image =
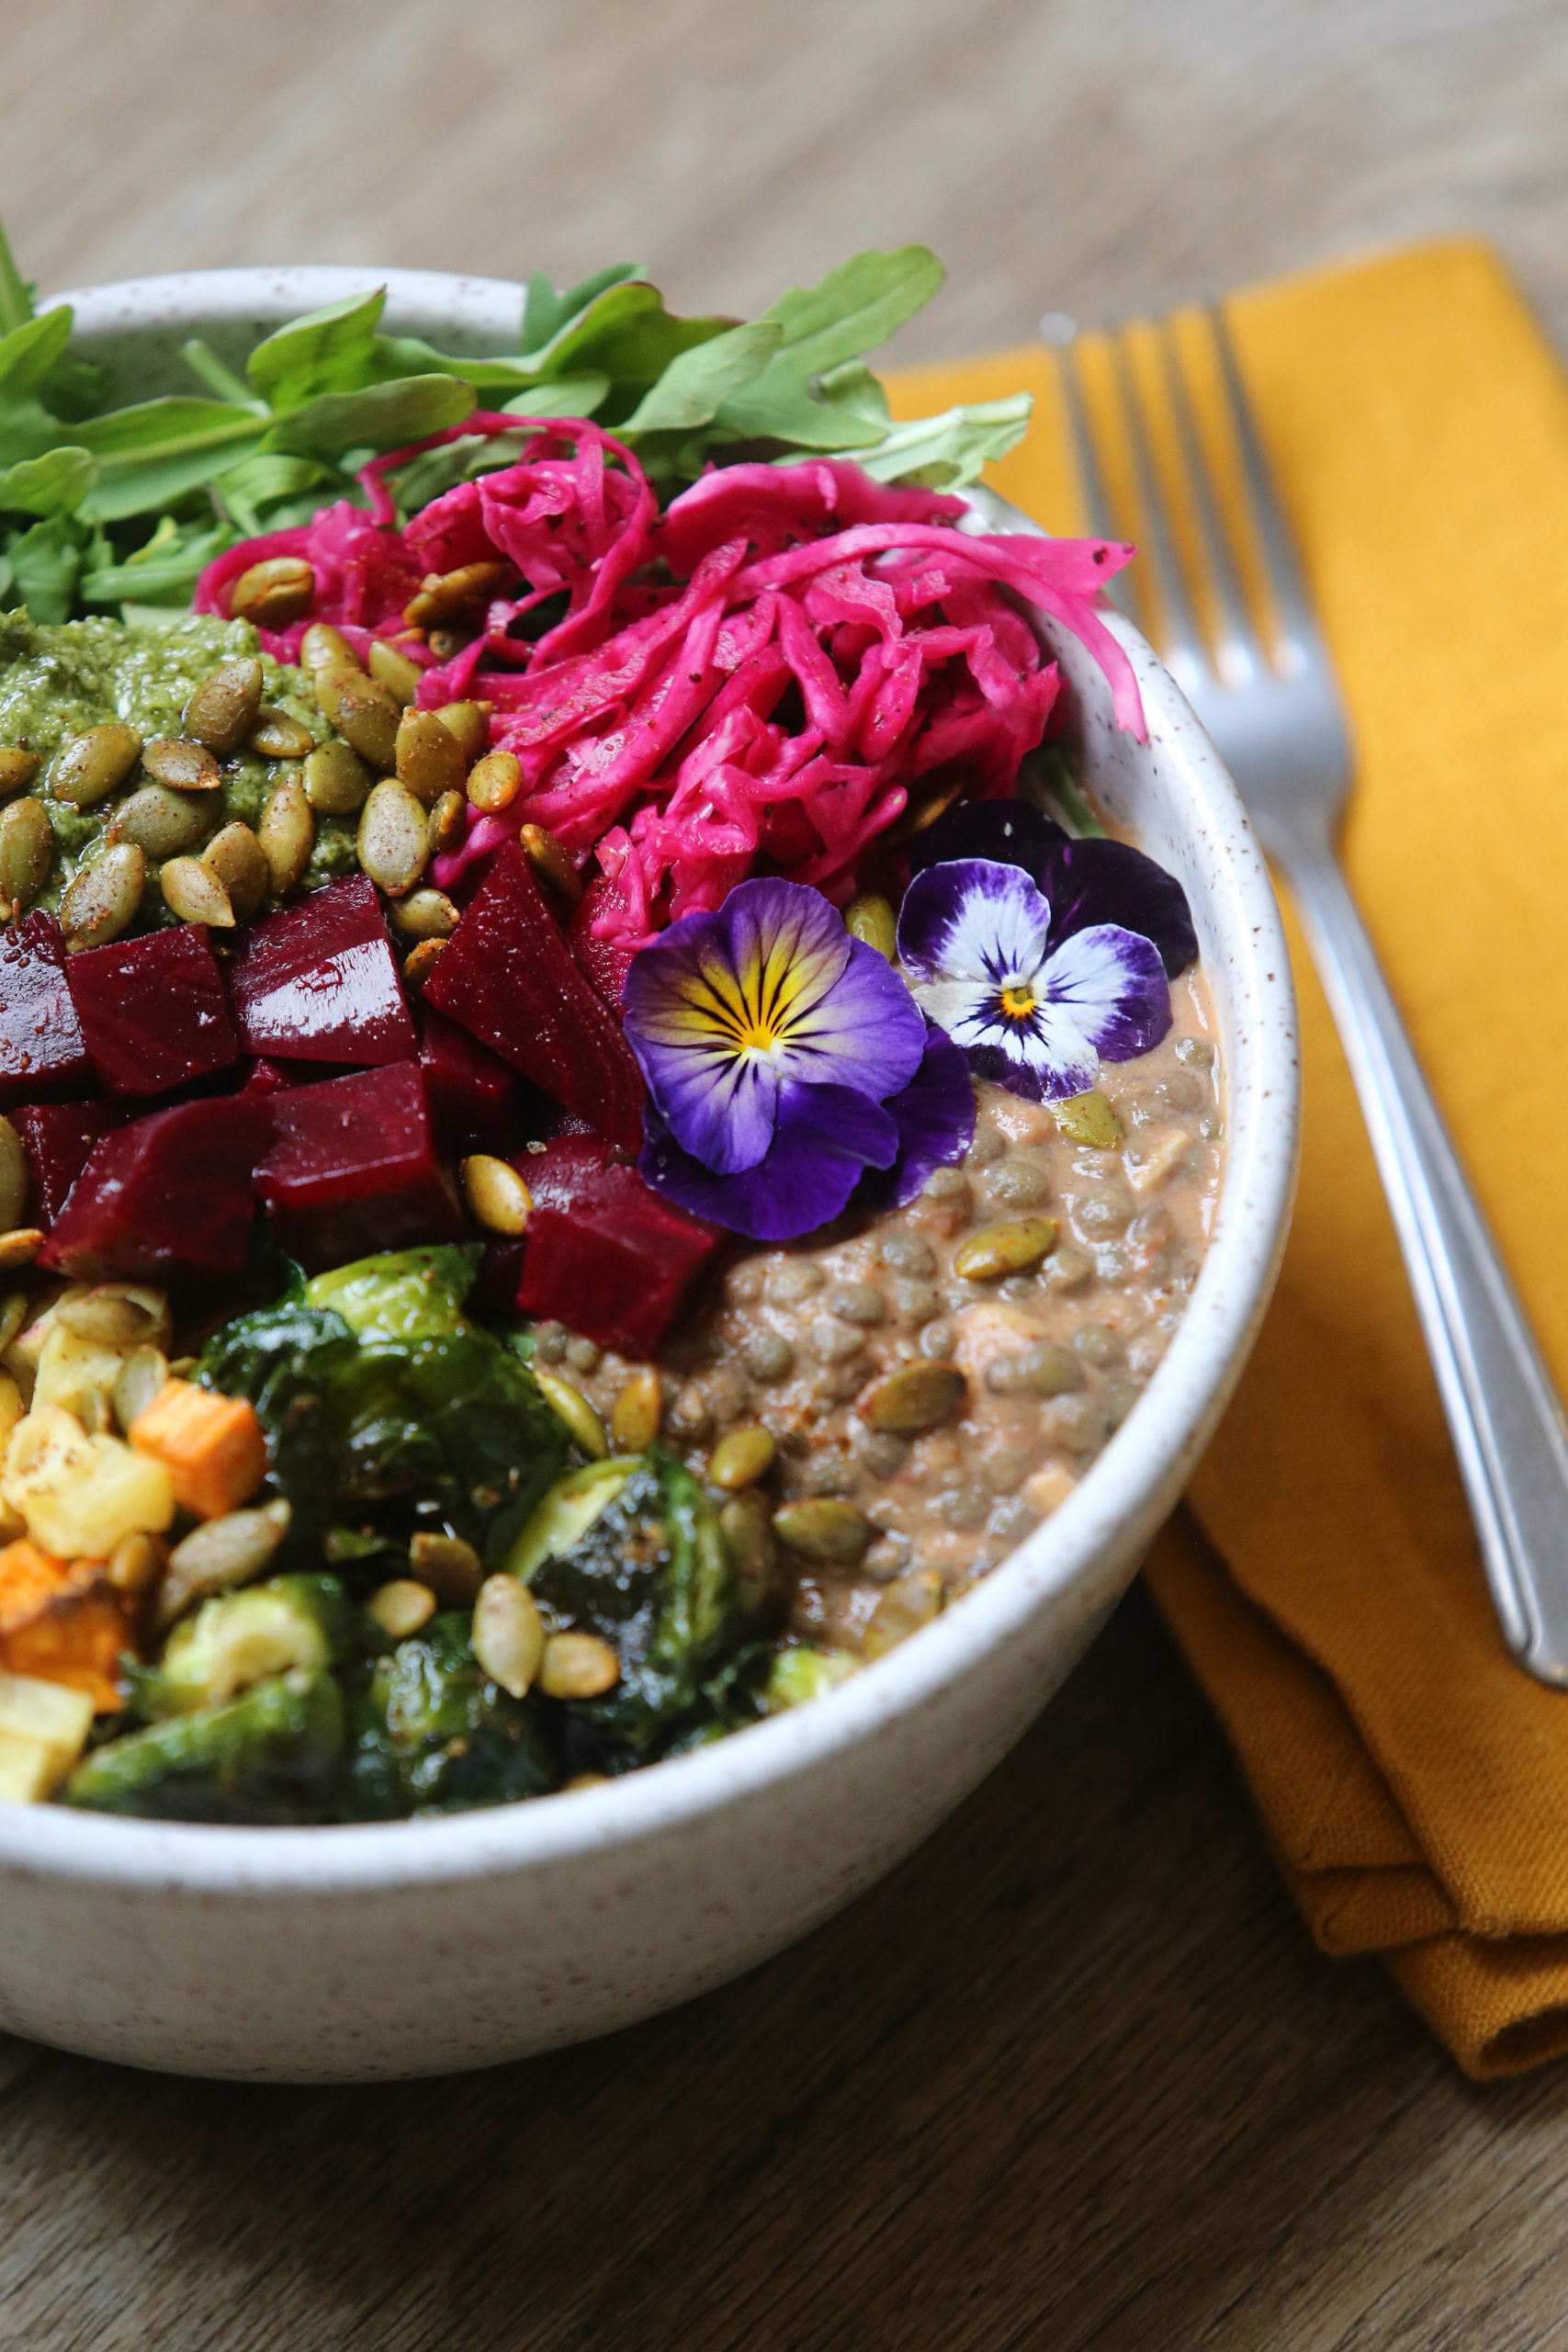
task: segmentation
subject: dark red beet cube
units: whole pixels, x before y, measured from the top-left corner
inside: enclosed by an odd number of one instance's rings
[[[374,1067],[414,1058],[418,1046],[377,893],[368,878],[358,876],[333,882],[252,927],[230,972],[233,1018],[244,1051],[269,1057]]]
[[[256,1186],[273,1216],[284,1248],[311,1272],[380,1251],[462,1238],[463,1218],[450,1181],[439,1160],[424,1075],[412,1062],[366,1071],[272,1096],[265,1102],[275,1122],[275,1143],[257,1170]]]
[[[96,1145],[39,1255],[39,1264],[81,1280],[236,1274],[245,1264],[255,1208],[252,1172],[272,1133],[269,1104],[238,1095],[187,1102],[144,1116],[109,1134]]]
[[[85,1092],[94,1084],[94,1073],[66,978],[63,941],[53,915],[39,910],[0,935],[0,1110],[18,1102]]]
[[[47,1232],[58,1218],[68,1195],[96,1144],[109,1132],[124,1125],[132,1114],[126,1105],[96,1100],[89,1102],[28,1105],[15,1111],[11,1118],[22,1143],[29,1174],[29,1220]]]
[[[422,1014],[419,1060],[425,1075],[430,1102],[444,1145],[454,1153],[503,1152],[522,1130],[513,1128],[519,1092],[518,1078],[507,1065],[459,1025],[426,1006]]]
[[[506,842],[495,852],[484,884],[463,916],[424,987],[425,1001],[460,1024],[610,1142],[631,1154],[642,1148],[642,1079],[615,1013],[580,970],[520,847]]]
[[[241,1091],[248,1094],[266,1096],[300,1086],[319,1083],[334,1076],[350,1074],[336,1066],[324,1066],[302,1060],[287,1062],[265,1057],[250,1061]]]
[[[157,1094],[234,1063],[238,1051],[220,971],[202,925],[183,925],[78,953],[68,959],[66,976],[86,1050],[99,1076],[114,1093]]]
[[[650,1357],[694,1295],[727,1238],[718,1227],[694,1218],[650,1191],[634,1168],[613,1156],[598,1139],[574,1136],[553,1142],[541,1153],[525,1153],[514,1161],[534,1198],[516,1304],[528,1316],[555,1318],[598,1344],[634,1357]]]

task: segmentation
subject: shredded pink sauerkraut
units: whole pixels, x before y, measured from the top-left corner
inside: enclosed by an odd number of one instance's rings
[[[846,901],[865,853],[903,814],[912,788],[959,775],[974,798],[1011,790],[1021,758],[1042,741],[1058,684],[1014,597],[1043,607],[1085,642],[1111,683],[1118,723],[1143,737],[1142,706],[1129,661],[1092,605],[1096,592],[1133,553],[1116,543],[956,533],[963,501],[926,490],[887,488],[844,461],[711,469],[662,514],[632,453],[591,422],[553,419],[531,434],[519,462],[448,491],[399,529],[382,476],[429,447],[473,433],[518,433],[517,418],[482,413],[454,431],[375,461],[362,476],[371,511],[340,502],[303,526],[244,542],[207,568],[195,608],[222,615],[238,575],[268,555],[303,555],[318,579],[310,619],[331,622],[364,660],[371,637],[393,638],[423,669],[419,705],[489,699],[491,748],[511,751],[523,766],[524,792],[501,816],[469,809],[467,839],[434,866],[442,888],[528,821],[549,829],[584,866],[593,855],[609,885],[597,898],[593,931],[630,948],[684,913],[715,907],[760,864]],[[483,633],[445,663],[403,636],[403,611],[424,574],[498,560],[518,571],[522,587],[490,602]],[[280,660],[296,659],[307,620],[261,639]],[[564,594],[566,607],[534,639],[513,627]]]

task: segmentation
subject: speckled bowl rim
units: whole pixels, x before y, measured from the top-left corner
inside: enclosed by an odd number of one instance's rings
[[[716,1746],[567,1797],[414,1822],[259,1829],[137,1821],[45,1807],[0,1804],[0,1864],[47,1878],[247,1897],[296,1890],[320,1894],[456,1882],[631,1845],[825,1763],[924,1707],[1048,1603],[1069,1594],[1086,1616],[1113,1601],[1128,1579],[1116,1543],[1158,1489],[1185,1476],[1207,1440],[1263,1315],[1288,1225],[1296,1166],[1299,1088],[1295,1013],[1287,952],[1268,871],[1235,788],[1168,674],[1134,628],[1108,608],[1105,617],[1134,660],[1150,725],[1193,831],[1207,830],[1237,1016],[1227,1071],[1227,1159],[1214,1234],[1185,1316],[1136,1409],[1069,1498],[1021,1546],[931,1625],[818,1702],[762,1722]],[[145,278],[69,293],[84,344],[161,329],[172,352],[183,335],[204,331],[220,347],[312,307],[386,284],[389,328],[433,334],[472,349],[495,349],[517,319],[520,285],[440,273],[326,267],[260,268]]]

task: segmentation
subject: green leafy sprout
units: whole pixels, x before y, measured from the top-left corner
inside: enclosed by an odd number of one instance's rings
[[[107,611],[142,622],[186,610],[201,570],[235,540],[305,523],[323,503],[360,496],[355,475],[373,457],[459,425],[479,408],[517,416],[518,435],[463,435],[407,463],[391,486],[407,514],[462,480],[514,462],[534,422],[553,415],[590,416],[632,447],[662,498],[673,496],[709,465],[744,458],[787,463],[807,454],[852,458],[880,480],[952,488],[971,481],[1024,434],[1029,395],[952,408],[938,416],[894,424],[884,390],[864,358],[926,303],[943,281],[941,263],[922,245],[855,254],[808,289],[791,288],[755,322],[674,315],[638,264],[615,264],[562,291],[536,272],[524,292],[513,355],[482,358],[443,352],[417,338],[382,333],[385,288],[349,297],[276,328],[236,365],[197,337],[181,354],[196,390],[115,406],[104,369],[72,346],[73,313],[63,303],[39,311],[0,230],[0,610],[20,603],[41,623]]]

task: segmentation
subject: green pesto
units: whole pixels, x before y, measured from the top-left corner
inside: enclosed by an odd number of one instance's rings
[[[159,627],[130,627],[107,616],[40,626],[23,610],[0,616],[0,746],[23,746],[44,754],[46,763],[32,788],[47,809],[57,844],[56,865],[38,904],[54,908],[78,865],[93,854],[117,801],[148,780],[140,769],[133,770],[121,793],[94,809],[79,810],[51,797],[48,764],[65,743],[103,721],[119,718],[147,740],[180,734],[183,711],[197,685],[226,659],[254,654],[262,663],[265,699],[300,722],[321,744],[333,733],[295,669],[262,651],[251,624],[193,615]],[[224,763],[222,790],[213,794],[211,832],[238,819],[255,828],[271,791],[299,764],[243,753]],[[354,835],[350,832],[320,841],[308,879],[312,885],[354,869]],[[142,918],[155,922],[169,920],[154,881],[150,881]]]

